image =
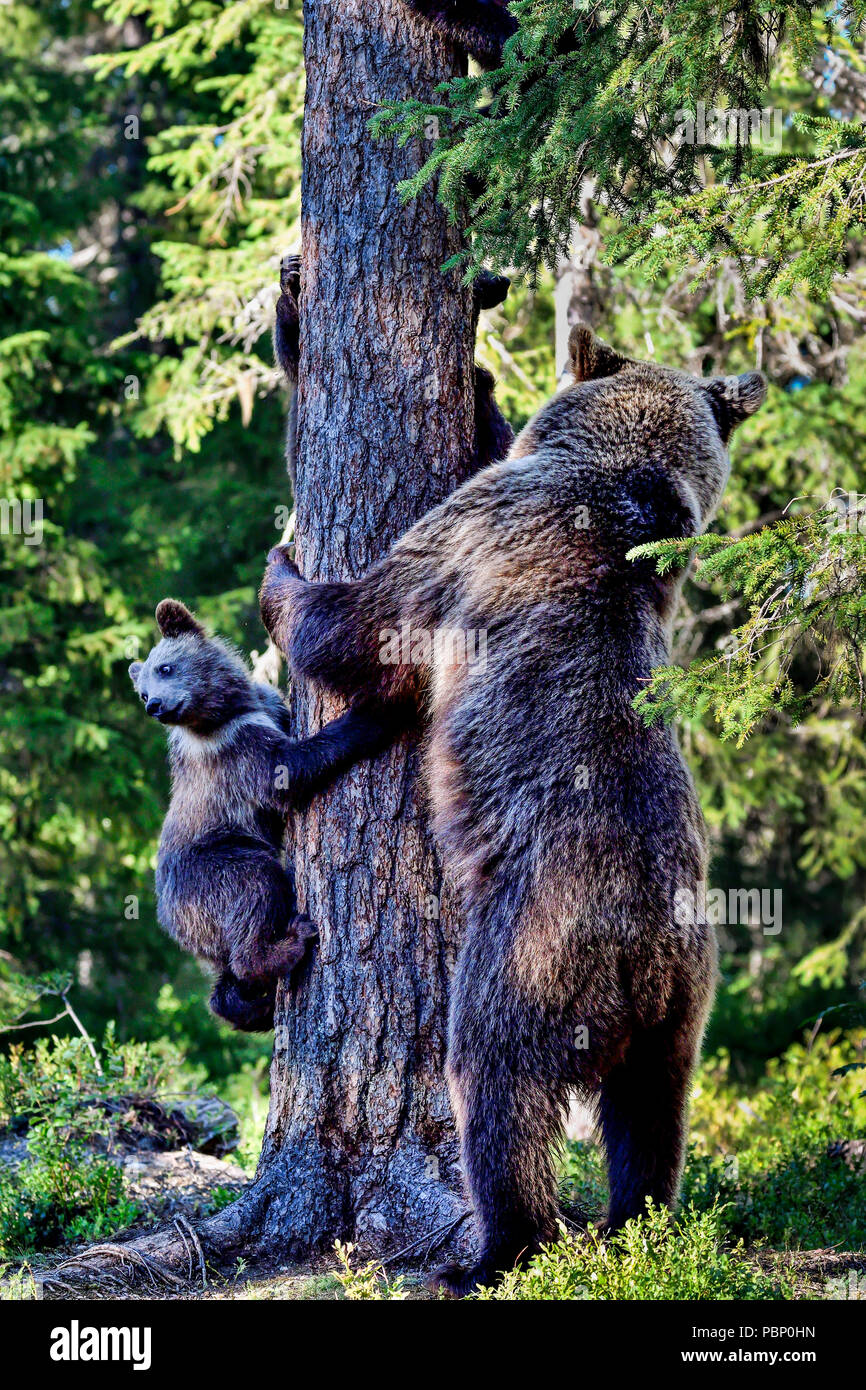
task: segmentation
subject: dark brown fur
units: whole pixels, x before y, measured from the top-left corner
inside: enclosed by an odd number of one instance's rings
[[[503,0],[404,0],[406,7],[426,20],[456,46],[465,50],[485,69],[491,70],[500,67],[504,43],[517,31],[517,21],[509,11]]]
[[[173,795],[160,840],[156,879],[159,923],[186,949],[221,972],[210,1003],[216,1013],[243,1030],[270,1030],[277,982],[298,965],[315,930],[307,918],[297,914],[292,880],[284,865],[282,849],[288,801],[281,784],[287,779],[293,803],[308,796],[359,757],[368,756],[392,736],[360,711],[332,725],[323,740],[292,743],[287,735],[288,713],[276,689],[253,681],[243,659],[205,631],[183,604],[165,599],[156,610],[162,638],[145,660],[129,667],[132,680],[150,715],[168,725]]]
[[[711,930],[676,920],[675,895],[706,877],[705,834],[695,790],[672,727],[645,726],[631,705],[654,667],[669,660],[671,628],[682,576],[657,577],[651,562],[629,563],[626,552],[640,542],[699,533],[712,515],[728,478],[727,435],[760,405],[766,388],[758,374],[705,382],[678,371],[624,359],[579,327],[570,341],[575,384],[551,400],[525,428],[507,459],[484,469],[420,521],[359,582],[306,583],[282,547],[271,553],[260,596],[264,623],[296,673],[350,699],[386,703],[419,688],[428,734],[424,769],[439,842],[462,891],[467,927],[452,989],[448,1075],[481,1246],[475,1267],[443,1271],[440,1285],[460,1296],[523,1258],[556,1233],[555,1147],[569,1090],[576,1088],[596,1102],[609,1163],[611,1229],[643,1211],[647,1199],[674,1205],[684,1153],[688,1091],[714,986],[716,949]],[[412,630],[487,630],[487,660],[482,669],[435,651],[423,666],[382,664],[382,633],[407,623]]]

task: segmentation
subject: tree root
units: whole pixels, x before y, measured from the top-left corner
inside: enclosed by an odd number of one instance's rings
[[[38,1295],[51,1302],[67,1299],[180,1298],[197,1296],[208,1288],[208,1270],[222,1278],[228,1260],[242,1253],[250,1260],[266,1253],[287,1253],[293,1242],[285,1236],[294,1224],[284,1207],[286,1192],[278,1171],[260,1176],[234,1203],[215,1214],[194,1224],[183,1216],[175,1216],[170,1225],[125,1239],[99,1242],[34,1275]],[[385,1238],[385,1251],[377,1240],[355,1236],[358,1252],[388,1267],[403,1259],[426,1266],[434,1253],[444,1246],[465,1256],[472,1247],[470,1213],[450,1194],[448,1220],[438,1222],[432,1209],[408,1225],[422,1231],[407,1243],[394,1240],[394,1228]],[[315,1248],[323,1249],[313,1236]]]
[[[86,1288],[92,1296],[116,1297],[118,1288],[125,1291],[143,1287],[151,1292],[162,1290],[179,1295],[207,1287],[207,1264],[220,1262],[254,1242],[261,1231],[270,1196],[264,1184],[253,1184],[235,1203],[194,1226],[184,1217],[176,1217],[171,1226],[120,1242],[101,1242],[87,1248],[36,1276],[37,1285],[43,1297],[48,1300],[82,1296]]]

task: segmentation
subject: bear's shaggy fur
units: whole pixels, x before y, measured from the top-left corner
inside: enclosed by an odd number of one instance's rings
[[[316,930],[306,917],[297,915],[292,877],[284,866],[282,850],[288,801],[283,782],[290,786],[293,805],[303,800],[360,757],[367,756],[390,738],[359,712],[335,721],[323,737],[292,744],[288,736],[288,712],[276,689],[254,682],[241,657],[205,631],[183,604],[167,598],[155,612],[162,637],[144,661],[132,663],[128,672],[148,714],[169,727],[172,797],[159,845],[156,879],[159,923],[187,950],[221,971],[210,1001],[213,1011],[242,1031],[271,1029],[276,986],[300,962]]]
[[[732,428],[761,405],[766,389],[760,374],[704,381],[676,370],[625,359],[578,326],[570,343],[574,382],[529,421],[506,460],[485,468],[417,523],[361,581],[306,583],[283,547],[271,552],[261,591],[262,619],[296,674],[362,704],[405,699],[417,689],[427,725],[426,782],[444,862],[461,887],[466,928],[452,989],[448,1075],[481,1246],[475,1267],[442,1271],[440,1285],[459,1297],[554,1237],[557,1212],[554,1154],[568,1092],[574,1087],[597,1104],[610,1175],[610,1229],[643,1211],[647,1198],[671,1206],[677,1198],[684,1149],[689,1086],[714,988],[716,946],[705,924],[681,921],[674,902],[706,876],[705,832],[693,784],[671,726],[644,724],[631,705],[655,666],[669,661],[672,621],[683,577],[625,557],[638,542],[700,533],[717,507],[729,472],[726,443]],[[382,662],[383,634],[484,631],[486,661],[457,660],[449,643],[413,643],[413,665]]]

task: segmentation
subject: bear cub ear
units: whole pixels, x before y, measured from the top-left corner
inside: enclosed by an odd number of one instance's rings
[[[767,382],[761,372],[752,371],[741,375],[714,378],[704,383],[704,388],[707,394],[716,419],[723,442],[727,442],[733,430],[746,418],[756,412],[765,401],[767,393]]]
[[[620,371],[629,361],[595,336],[591,328],[584,324],[576,324],[572,329],[569,336],[569,366],[577,383],[609,377]]]
[[[158,604],[155,615],[157,623],[163,636],[169,638],[179,637],[184,634],[189,634],[201,637],[206,635],[204,630],[192,614],[182,602],[172,599],[164,599]]]
[[[137,689],[137,681],[141,671],[143,668],[143,663],[139,661],[135,661],[130,664],[128,671],[131,680],[133,684]]]

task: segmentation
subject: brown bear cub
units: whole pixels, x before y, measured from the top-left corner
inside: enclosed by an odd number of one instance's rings
[[[159,923],[187,950],[221,971],[210,1000],[213,1012],[243,1031],[271,1029],[277,980],[287,976],[300,961],[315,930],[308,919],[296,913],[293,883],[282,862],[285,810],[277,789],[277,768],[289,742],[284,726],[288,714],[276,689],[254,683],[242,660],[219,640],[210,637],[182,603],[165,599],[155,611],[162,638],[143,662],[133,662],[128,671],[148,714],[169,727],[172,798],[160,839],[156,877]]]
[[[353,701],[386,703],[417,684],[422,717],[428,722],[424,773],[443,859],[461,889],[466,929],[452,987],[448,1076],[481,1250],[473,1268],[449,1267],[438,1275],[439,1286],[460,1297],[525,1258],[558,1230],[555,1148],[572,1088],[595,1102],[609,1166],[611,1230],[644,1211],[647,1199],[672,1207],[679,1192],[690,1084],[714,987],[717,945],[702,921],[685,920],[680,905],[706,876],[705,831],[696,793],[672,726],[646,726],[631,704],[655,667],[670,660],[671,628],[683,576],[626,557],[639,542],[700,534],[714,513],[729,474],[727,442],[733,428],[762,404],[766,388],[760,373],[704,381],[677,370],[626,359],[577,326],[570,345],[574,384],[553,398],[525,427],[505,460],[484,468],[421,520],[360,581],[307,583],[282,547],[271,553],[261,592],[262,619],[295,673]],[[413,672],[382,661],[383,636],[407,624],[412,632],[486,632],[486,661],[464,662],[435,640],[412,646]]]
[[[168,726],[173,795],[159,844],[156,880],[159,922],[183,947],[221,971],[210,1001],[213,1012],[243,1031],[267,1031],[272,1027],[276,985],[301,961],[316,930],[307,918],[297,914],[292,877],[284,866],[282,850],[288,801],[281,784],[288,778],[293,804],[304,800],[344,768],[388,742],[377,725],[358,715],[333,722],[326,737],[292,743],[288,736],[288,712],[277,690],[254,681],[241,657],[208,633],[182,603],[167,598],[155,612],[162,638],[143,662],[133,662],[128,672],[148,714]]]

